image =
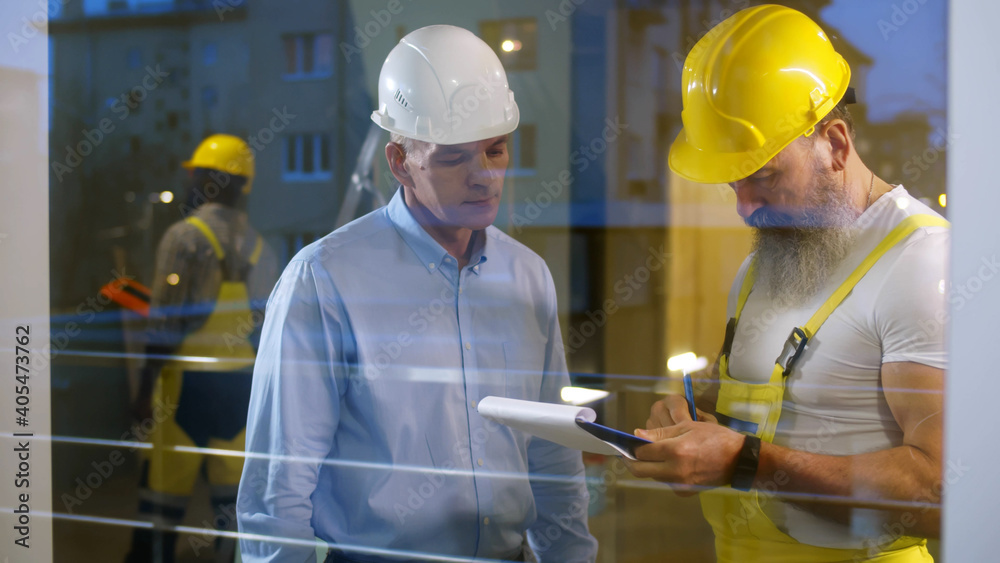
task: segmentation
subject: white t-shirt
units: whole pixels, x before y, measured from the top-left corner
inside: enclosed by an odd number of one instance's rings
[[[945,227],[922,227],[886,253],[873,267],[816,333],[786,382],[785,400],[774,444],[819,454],[852,455],[901,446],[903,435],[890,410],[881,389],[880,365],[891,362],[914,362],[946,370],[948,358],[944,338],[946,319],[946,275],[950,235]],[[807,306],[789,309],[775,305],[762,291],[752,291],[741,316],[730,356],[730,375],[740,381],[766,382],[792,328],[804,325],[827,298],[904,217],[917,214],[938,215],[898,186],[874,202],[856,222],[861,229],[854,249],[835,272],[827,286]],[[863,540],[883,534],[882,521],[874,511],[856,510],[850,526],[831,523],[791,504],[769,499],[763,509],[780,529],[802,543],[839,548],[863,548]],[[729,294],[728,316],[734,315],[737,298],[750,258],[743,263]]]

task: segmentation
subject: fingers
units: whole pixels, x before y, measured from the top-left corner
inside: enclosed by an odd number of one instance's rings
[[[681,425],[672,425],[674,426],[660,427],[646,430],[640,429],[635,429],[635,435],[653,442],[672,439],[685,433],[690,430]]]
[[[647,429],[651,429],[675,425],[691,419],[686,400],[681,395],[671,394],[654,404],[651,410],[650,416],[647,420],[646,425]]]
[[[719,424],[717,418],[712,414],[706,412],[699,409],[696,409],[699,421],[706,422],[714,423],[715,424]]]

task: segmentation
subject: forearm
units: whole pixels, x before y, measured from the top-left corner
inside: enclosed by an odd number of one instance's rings
[[[759,464],[754,486],[759,492],[770,493],[822,517],[846,524],[850,522],[852,509],[861,507],[883,510],[893,519],[916,520],[908,529],[917,536],[937,536],[940,523],[940,509],[929,505],[940,503],[941,461],[916,447],[905,445],[885,450],[852,456],[836,456],[815,454],[763,443],[761,447]]]
[[[536,505],[537,519],[529,528],[537,556],[542,563],[570,561],[575,562],[591,562],[595,560],[597,549],[596,540],[589,534],[587,520],[590,502],[580,453],[558,445],[534,439],[529,447],[529,468],[532,492]]]

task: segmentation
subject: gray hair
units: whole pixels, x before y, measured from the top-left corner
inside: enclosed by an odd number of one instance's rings
[[[402,147],[404,154],[410,155],[415,153],[424,148],[428,143],[407,137],[400,134],[390,132],[390,142],[398,144]]]

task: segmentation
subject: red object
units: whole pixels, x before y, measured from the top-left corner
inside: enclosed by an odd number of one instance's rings
[[[123,307],[139,314],[144,317],[149,317],[150,292],[149,288],[138,282],[119,278],[108,283],[100,289],[100,294],[110,299]]]

